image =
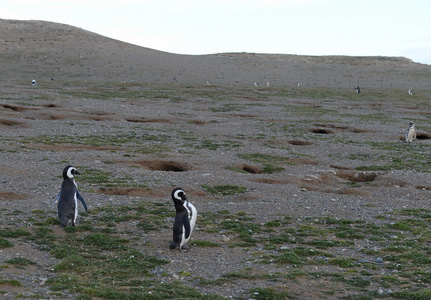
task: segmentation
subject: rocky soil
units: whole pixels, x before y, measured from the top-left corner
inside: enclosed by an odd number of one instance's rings
[[[0,197],[1,227],[33,227],[27,216],[39,212],[56,218],[51,205],[60,187],[62,170],[69,163],[84,173],[77,181],[90,210],[110,205],[131,205],[142,200],[170,204],[170,190],[177,185],[183,187],[199,213],[223,211],[252,214],[260,225],[287,215],[300,222],[308,218],[330,217],[375,222],[377,216],[408,208],[428,209],[430,184],[429,162],[425,154],[429,150],[431,127],[429,119],[429,81],[414,81],[422,74],[429,79],[429,69],[406,62],[412,73],[405,77],[386,64],[356,67],[350,62],[335,65],[308,60],[288,62],[297,69],[300,79],[289,73],[284,78],[278,70],[274,76],[264,73],[280,63],[280,57],[238,57],[246,67],[228,71],[225,54],[198,60],[190,66],[190,76],[183,65],[173,73],[165,54],[153,51],[154,62],[165,61],[168,71],[151,69],[151,80],[125,80],[124,69],[143,74],[147,69],[123,65],[114,71],[110,65],[114,56],[105,56],[106,65],[102,68],[99,61],[88,59],[83,65],[70,67],[67,76],[44,71],[44,62],[32,60],[32,71],[19,78],[26,71],[14,69],[10,80],[3,80],[0,101]],[[263,274],[289,272],[288,267],[274,264],[255,264],[253,257],[258,251],[269,255],[272,250],[229,246],[234,237],[225,232],[209,233],[198,225],[192,239],[211,241],[221,245],[215,248],[192,246],[188,252],[169,251],[173,213],[163,218],[164,227],[144,235],[133,223],[120,225],[119,232],[133,231],[137,238],[133,246],[145,253],[167,260],[168,264],[153,271],[162,281],[178,280],[205,293],[231,298],[247,298],[254,287],[283,287],[307,300],[346,296],[350,292],[343,289],[332,296],[318,291],[325,281],[309,282],[302,277],[296,281],[236,280],[220,285],[198,285],[181,277],[181,271],[211,281],[251,266]],[[0,248],[1,262],[0,279],[17,279],[22,285],[0,285],[3,296],[30,298],[35,294],[56,298],[76,297],[72,294],[53,295],[45,281],[56,275],[52,268],[60,261],[25,239],[17,239],[12,247]],[[215,195],[206,188],[225,185],[243,187],[246,191],[230,195]],[[106,39],[104,51],[123,54],[136,48]],[[420,139],[408,144],[401,141],[411,119],[415,122]],[[36,264],[22,268],[8,267],[5,261],[20,256],[30,257]],[[394,165],[394,158],[407,158],[410,150],[418,158],[410,165]],[[353,87],[359,82],[374,82],[360,94],[355,94]],[[96,181],[86,174],[106,173],[108,182]],[[8,47],[16,46],[19,35],[5,37]],[[252,81],[275,82],[269,88],[252,86]],[[54,236],[62,237],[66,232],[53,223]],[[350,78],[336,76],[353,69],[358,73]],[[328,273],[337,271],[335,266],[317,266]],[[263,62],[248,79],[255,60]],[[416,84],[414,96],[407,95],[407,89]],[[65,57],[57,53],[61,60],[50,63],[49,70]],[[34,74],[38,81],[36,87],[30,84]],[[297,81],[305,82],[298,89],[293,89]],[[265,171],[265,167],[280,168],[272,172]],[[212,85],[197,84],[211,79]],[[357,258],[357,252],[346,254]],[[330,288],[338,289],[334,282]]]

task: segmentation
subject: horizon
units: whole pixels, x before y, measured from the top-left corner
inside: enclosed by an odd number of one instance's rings
[[[272,0],[263,3],[253,0],[199,2],[191,0],[184,1],[180,4],[174,1],[148,1],[125,0],[120,3],[111,0],[86,2],[80,0],[70,3],[63,1],[41,0],[36,7],[31,0],[21,0],[8,3],[7,9],[0,11],[0,18],[14,20],[36,20],[67,24],[111,38],[144,47],[175,54],[202,55],[225,53],[248,53],[311,56],[403,57],[418,63],[431,65],[431,34],[424,31],[431,26],[431,21],[427,16],[431,11],[431,3],[424,1],[407,2],[403,0],[374,2],[370,0],[341,2],[333,0],[290,0],[286,1]]]

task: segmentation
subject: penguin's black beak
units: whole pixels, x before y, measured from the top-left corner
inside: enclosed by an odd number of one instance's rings
[[[80,172],[76,170],[74,170],[73,175],[80,175]]]

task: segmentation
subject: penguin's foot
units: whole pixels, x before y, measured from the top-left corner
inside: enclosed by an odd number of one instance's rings
[[[188,251],[188,247],[182,246],[184,247],[179,247],[179,251],[184,252]]]

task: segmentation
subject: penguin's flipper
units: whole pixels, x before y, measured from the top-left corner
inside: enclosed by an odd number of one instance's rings
[[[52,203],[51,211],[54,207],[54,206],[58,201],[60,197],[61,191],[60,189],[60,192],[59,192],[54,200],[53,205]]]
[[[189,219],[187,214],[183,217],[182,221],[183,227],[184,225],[185,234],[186,235],[184,235],[186,239],[190,237],[191,232],[191,228]]]
[[[87,206],[84,199],[83,198],[79,193],[77,190],[76,195],[77,197],[83,205],[85,210],[86,212],[87,210]]]

